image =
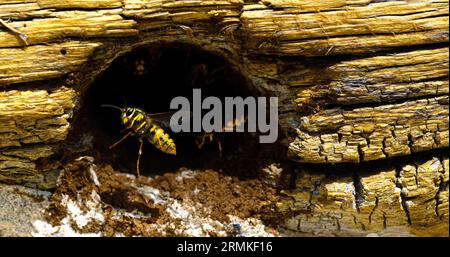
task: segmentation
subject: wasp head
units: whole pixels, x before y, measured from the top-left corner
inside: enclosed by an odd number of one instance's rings
[[[122,109],[121,119],[124,125],[128,125],[135,111],[135,108],[127,107]]]

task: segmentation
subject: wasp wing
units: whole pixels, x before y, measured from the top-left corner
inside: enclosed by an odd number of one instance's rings
[[[231,120],[227,120],[225,123],[225,124],[222,129],[222,132],[232,132],[239,127],[244,128],[241,126],[244,126],[247,121],[247,117],[245,115],[241,115],[241,116],[235,118]]]
[[[175,113],[180,112],[178,111],[173,111],[171,112],[154,113],[148,114],[148,115],[152,122],[163,128],[169,128],[172,117]],[[182,111],[182,114],[180,118],[176,121],[175,120],[176,123],[185,122],[185,121],[190,119],[191,115],[191,113],[187,111],[185,112]]]

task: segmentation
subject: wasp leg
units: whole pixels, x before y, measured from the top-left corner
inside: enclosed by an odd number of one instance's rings
[[[142,153],[143,142],[144,144],[143,140],[140,140],[139,150],[138,152],[137,165],[136,163],[137,167],[136,165],[137,177],[141,176],[140,175],[139,166]]]
[[[128,132],[124,137],[109,147],[109,149],[111,149],[115,147],[123,141],[129,136],[133,133],[132,132]]]
[[[221,142],[219,138],[217,138],[219,153],[219,158],[222,159],[222,146]]]
[[[196,143],[199,150],[202,149],[205,142],[205,140],[207,136],[208,135],[203,134],[200,138],[198,136],[196,139]]]
[[[210,133],[206,135],[209,140],[209,144],[212,144],[213,143],[216,138],[217,140],[217,137],[215,137],[214,133]]]

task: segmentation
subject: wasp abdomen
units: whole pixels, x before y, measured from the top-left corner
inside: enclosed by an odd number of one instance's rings
[[[122,121],[126,128],[131,129],[133,132],[135,134],[141,138],[146,138],[151,143],[159,150],[169,154],[176,155],[176,147],[174,142],[166,132],[162,128],[157,125],[153,123],[152,119],[143,111],[137,108],[127,108],[122,117]]]
[[[169,134],[165,133],[163,129],[156,125],[152,125],[149,130],[148,139],[152,144],[160,150],[169,154],[176,155],[176,147],[174,141],[170,138]]]

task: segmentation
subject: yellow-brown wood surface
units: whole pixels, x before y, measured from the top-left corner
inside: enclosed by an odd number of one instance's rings
[[[194,44],[225,57],[240,70],[258,93],[280,96],[280,124],[287,137],[288,154],[293,160],[306,163],[361,163],[420,153],[449,146],[448,121],[448,19],[449,5],[447,0],[403,1],[338,0],[326,1],[294,0],[265,0],[261,1],[223,0],[218,1],[184,0],[0,0],[0,180],[21,183],[36,183],[46,188],[46,173],[37,168],[36,159],[50,156],[66,137],[71,125],[71,115],[80,100],[79,96],[102,70],[106,69],[114,58],[138,46],[162,41]],[[323,178],[306,169],[298,176],[298,189],[303,187],[302,177],[312,180],[319,179],[322,184],[317,202],[323,210],[314,209],[315,215],[297,217],[286,227],[299,231],[317,232],[327,218],[338,234],[345,230],[379,231],[392,225],[412,229],[411,224],[438,224],[436,217],[448,225],[448,157],[429,156],[428,160],[368,172],[363,166],[356,170],[360,178],[358,187],[363,189],[364,201],[350,208],[354,194],[347,186],[353,176]],[[296,208],[308,194],[293,194],[289,208]],[[337,218],[325,210],[336,210],[345,213]],[[83,74],[83,80],[70,81],[72,74]],[[411,184],[410,177],[415,175],[417,183]]]
[[[296,177],[296,189],[284,191],[285,199],[279,203],[279,208],[298,212],[299,214],[288,219],[285,226],[287,232],[316,234],[323,235],[360,235],[375,234],[388,236],[399,235],[448,235],[448,192],[449,158],[437,155],[432,157],[421,158],[413,162],[398,162],[394,165],[365,168],[363,173],[357,168],[339,170],[302,168]]]

